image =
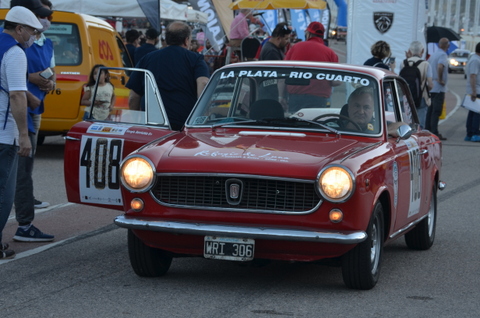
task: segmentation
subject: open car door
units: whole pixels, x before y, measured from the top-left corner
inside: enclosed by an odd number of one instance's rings
[[[108,90],[113,90],[115,97],[102,101],[102,89],[96,85],[92,91],[92,104],[85,112],[85,120],[73,126],[66,137],[64,161],[64,171],[67,197],[69,202],[85,204],[114,209],[123,210],[123,205],[120,186],[119,169],[121,161],[131,152],[150,142],[176,132],[171,130],[166,113],[153,74],[146,70],[130,68],[106,68],[102,67],[101,70],[106,70],[110,76],[110,83],[104,86]],[[136,76],[144,81],[144,95],[139,105],[129,105],[129,95],[130,91],[125,85],[122,74],[131,74],[131,72],[141,72],[141,76]]]

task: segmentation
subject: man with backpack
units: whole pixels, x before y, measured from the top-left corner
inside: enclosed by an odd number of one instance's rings
[[[400,75],[407,81],[414,100],[421,127],[425,127],[428,107],[431,103],[430,99],[429,92],[433,87],[432,74],[432,70],[429,63],[421,58],[424,52],[424,47],[422,43],[418,41],[413,41],[410,45],[408,52],[406,54],[408,58],[403,61]]]

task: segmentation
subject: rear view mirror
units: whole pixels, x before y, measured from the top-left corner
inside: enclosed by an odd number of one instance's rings
[[[298,78],[288,78],[284,80],[287,85],[293,85],[306,86],[310,85],[310,79]]]

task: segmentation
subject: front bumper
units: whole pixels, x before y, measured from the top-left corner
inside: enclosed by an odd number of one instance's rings
[[[117,217],[113,222],[120,227],[129,229],[171,233],[207,236],[247,237],[254,239],[294,241],[345,244],[357,244],[363,241],[367,238],[367,234],[363,231],[342,232],[326,231],[318,231],[298,230],[282,228],[257,227],[251,226],[239,226],[197,223],[170,221],[159,221],[158,219],[146,218],[133,218],[122,215]]]

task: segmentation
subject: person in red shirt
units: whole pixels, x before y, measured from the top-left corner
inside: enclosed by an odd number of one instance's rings
[[[306,40],[293,45],[286,55],[285,60],[311,61],[322,62],[333,62],[338,63],[338,57],[335,52],[324,44],[323,38],[325,30],[323,25],[319,22],[311,22],[306,29]],[[289,94],[289,99],[288,103],[290,112],[293,113],[302,108],[326,108],[330,107],[330,96],[332,92],[332,86],[335,86],[334,82],[325,80],[326,81],[312,81],[311,85],[303,86],[295,86],[293,85],[286,87]],[[285,98],[279,91],[279,99],[282,100]]]

